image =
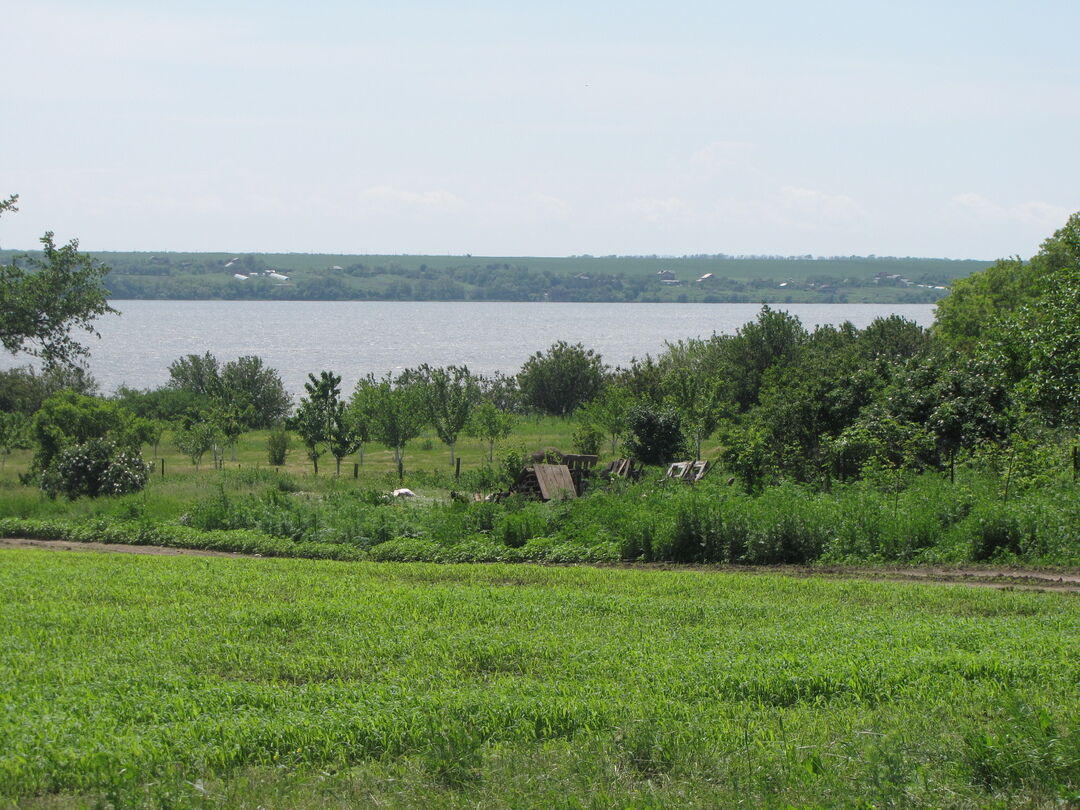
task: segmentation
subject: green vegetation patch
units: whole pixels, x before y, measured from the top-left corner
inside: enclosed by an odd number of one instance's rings
[[[722,574],[541,568],[521,565],[453,566],[77,554],[6,550],[0,561],[0,798],[12,806],[324,807],[329,806],[732,806],[1047,806],[1075,800],[1080,790],[1079,601],[1067,596],[972,589]]]

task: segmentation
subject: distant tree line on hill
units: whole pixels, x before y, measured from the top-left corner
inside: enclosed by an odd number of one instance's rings
[[[495,261],[466,260],[451,264],[345,261],[341,266],[277,270],[260,254],[246,254],[224,258],[219,254],[159,254],[122,253],[105,255],[109,266],[105,282],[111,298],[122,299],[516,301],[764,303],[872,301],[926,303],[942,298],[951,279],[986,263],[912,259],[832,258],[828,260],[702,257],[710,269],[709,277],[699,281],[703,264],[690,256],[672,261],[681,268],[678,279],[664,279],[641,269],[644,259],[634,257]]]

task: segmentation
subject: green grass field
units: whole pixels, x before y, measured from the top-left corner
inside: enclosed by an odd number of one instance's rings
[[[0,550],[0,806],[39,808],[98,807],[870,807],[1063,807],[1080,802],[1080,602],[1069,596],[973,589],[708,573],[509,566],[445,566],[113,555]]]

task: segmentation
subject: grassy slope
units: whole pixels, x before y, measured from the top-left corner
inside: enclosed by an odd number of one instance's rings
[[[955,588],[688,573],[494,566],[442,566],[315,563],[302,561],[130,557],[4,550],[0,560],[0,796],[22,807],[75,807],[103,797],[117,806],[268,807],[543,807],[796,805],[945,807],[1046,806],[1080,788],[1076,645],[1080,638],[1080,602],[1068,597]]]

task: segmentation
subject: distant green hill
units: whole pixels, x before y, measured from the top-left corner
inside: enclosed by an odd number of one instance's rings
[[[106,281],[113,298],[185,299],[592,301],[599,302],[829,302],[930,303],[944,296],[951,281],[989,266],[986,261],[880,257],[746,257],[712,256],[504,257],[389,255],[100,252],[91,254],[113,269]],[[15,251],[0,251],[0,261],[10,261]]]

